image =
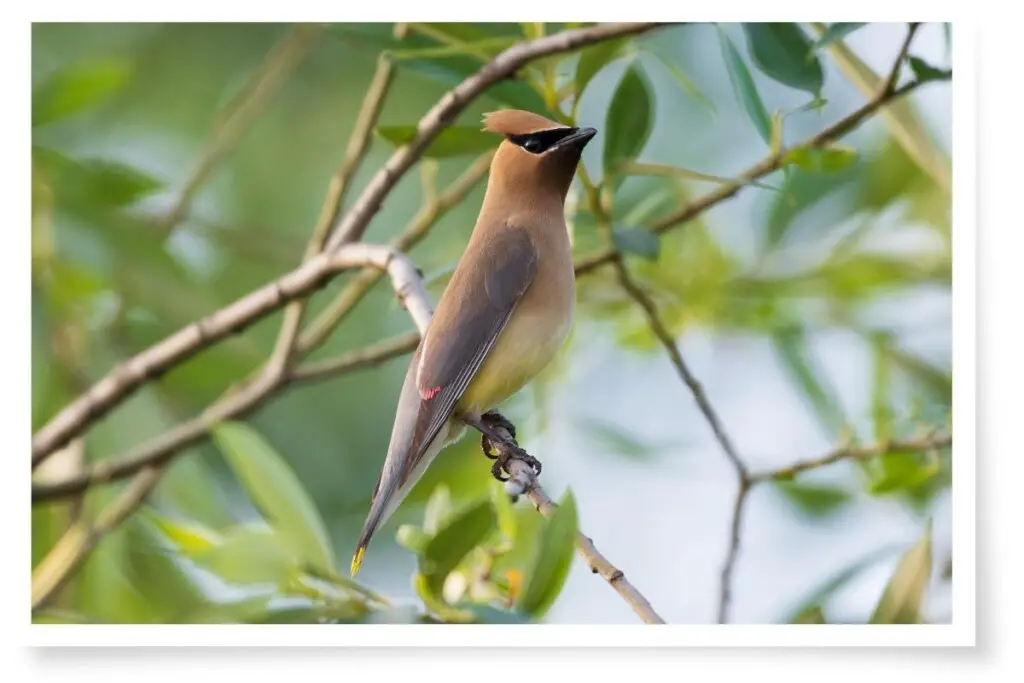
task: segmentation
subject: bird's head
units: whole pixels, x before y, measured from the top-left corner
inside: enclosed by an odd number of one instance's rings
[[[500,110],[484,115],[484,130],[500,134],[505,138],[499,146],[491,166],[492,181],[496,180],[509,188],[534,189],[556,193],[560,199],[564,200],[584,148],[597,133],[596,129],[572,127],[557,123],[531,112],[519,110]]]

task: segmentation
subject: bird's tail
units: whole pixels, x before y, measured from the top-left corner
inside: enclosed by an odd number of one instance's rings
[[[352,558],[350,570],[352,577],[358,572],[365,553],[375,532],[394,512],[418,481],[427,467],[449,439],[449,429],[446,424],[429,444],[417,443],[416,430],[421,400],[416,384],[416,371],[418,354],[414,354],[409,366],[398,404],[389,448],[372,499],[371,507],[365,522]]]
[[[351,561],[350,573],[353,578],[360,568],[366,551],[375,532],[395,511],[422,476],[425,470],[449,440],[451,429],[445,424],[430,444],[423,449],[422,456],[417,459],[407,457],[412,450],[421,448],[420,444],[411,444],[407,448],[396,451],[390,449],[376,489],[374,493],[370,511],[366,519]]]

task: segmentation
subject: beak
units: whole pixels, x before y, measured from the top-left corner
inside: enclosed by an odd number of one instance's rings
[[[580,152],[598,132],[595,128],[578,128],[573,133],[560,140],[553,148],[554,150],[574,149]]]

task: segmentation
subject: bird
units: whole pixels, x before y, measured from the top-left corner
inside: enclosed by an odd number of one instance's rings
[[[514,427],[494,408],[524,387],[553,360],[569,336],[575,308],[575,277],[564,206],[584,148],[598,132],[594,128],[563,125],[530,111],[503,109],[483,115],[483,130],[502,136],[491,161],[485,193],[474,229],[410,361],[397,404],[389,446],[351,563],[350,574],[356,576],[373,535],[394,512],[442,449],[459,440],[469,425],[496,442],[509,444],[497,428],[502,426],[515,438]],[[499,450],[492,472],[498,479],[511,451],[539,471],[540,463],[516,448]]]

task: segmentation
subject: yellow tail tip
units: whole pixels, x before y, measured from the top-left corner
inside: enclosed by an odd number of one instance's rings
[[[365,547],[359,547],[352,558],[350,570],[350,575],[354,578],[360,569],[365,551]]]

